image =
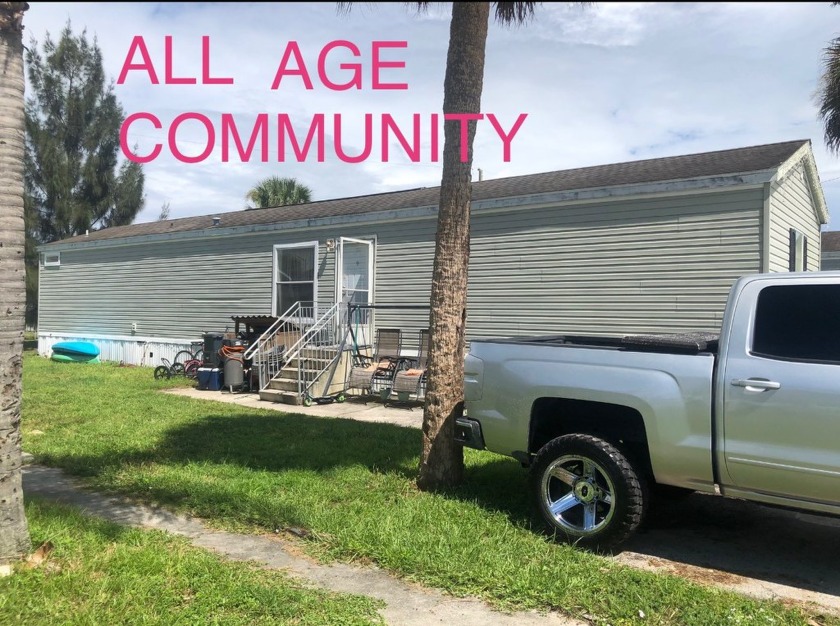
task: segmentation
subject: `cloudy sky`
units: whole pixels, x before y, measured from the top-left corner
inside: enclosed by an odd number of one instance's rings
[[[116,83],[135,39],[142,36],[161,84],[152,85],[147,72],[133,69],[114,90],[127,115],[149,112],[161,121],[161,131],[144,119],[131,124],[127,140],[143,156],[162,143],[161,153],[146,164],[146,203],[136,221],[154,221],[164,203],[170,203],[170,218],[215,214],[244,209],[246,192],[260,179],[273,175],[293,177],[310,187],[316,200],[439,185],[441,168],[432,155],[433,115],[441,111],[450,5],[436,4],[420,15],[399,4],[356,3],[349,14],[337,12],[335,3],[57,4],[34,2],[25,18],[25,43],[42,42],[48,31],[55,39],[69,19],[73,29],[97,36],[107,72]],[[487,119],[479,121],[474,163],[485,179],[811,138],[830,211],[837,216],[827,228],[840,231],[840,160],[826,151],[814,101],[825,44],[840,33],[840,8],[826,3],[744,4],[600,3],[585,9],[565,4],[542,4],[530,24],[515,28],[490,25],[482,106],[507,132],[522,113],[528,116],[510,142],[510,160],[505,162],[501,138]],[[298,163],[289,147],[282,161],[277,149],[280,114],[286,114],[301,144],[314,117],[323,113],[326,124],[325,158],[320,163],[314,150]],[[226,113],[246,142],[260,114],[269,116],[267,163],[257,149],[245,163],[232,148],[229,162],[222,162],[222,118]],[[350,42],[360,51],[357,59],[343,46],[323,54],[327,81],[347,83],[353,76],[338,66],[355,61],[362,64],[361,89],[331,90],[318,77],[318,60],[326,45],[336,41]],[[389,115],[405,136],[412,138],[415,115],[419,121],[420,157],[412,162],[391,134],[387,163],[382,153],[383,116]],[[184,113],[200,114],[211,122],[216,138],[205,159],[193,164],[175,158],[168,144],[171,134],[181,155],[198,158],[208,146],[207,129],[194,119],[183,122],[172,133],[173,121]],[[271,89],[285,52],[296,44],[313,85],[306,90],[303,79],[290,73]],[[372,114],[372,151],[358,163],[345,163],[335,154],[335,119],[341,120],[341,147],[348,156],[363,153],[365,114]],[[373,89],[372,42],[406,42],[381,49],[380,59],[405,67],[384,67],[378,76],[382,83],[405,83],[407,89]],[[209,41],[209,77],[233,79],[233,84],[202,84],[202,37]],[[171,76],[197,79],[196,84],[166,84],[165,36],[171,36]],[[141,64],[139,52],[130,61]]]

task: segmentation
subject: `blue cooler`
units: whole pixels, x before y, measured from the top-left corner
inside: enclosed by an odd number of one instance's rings
[[[220,368],[200,367],[202,368],[198,368],[198,390],[208,390],[217,391],[222,389],[223,385],[223,375]]]

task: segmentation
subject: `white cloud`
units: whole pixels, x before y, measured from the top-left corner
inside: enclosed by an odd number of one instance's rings
[[[608,47],[632,46],[638,44],[645,32],[653,23],[649,17],[652,12],[670,11],[664,3],[603,3],[585,7],[571,3],[546,4],[546,12],[537,18],[535,26],[541,37],[570,45],[590,45]]]

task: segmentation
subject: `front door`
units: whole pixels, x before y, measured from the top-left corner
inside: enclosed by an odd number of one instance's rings
[[[374,253],[372,241],[340,237],[336,271],[337,301],[348,299],[352,304],[363,305],[371,304],[373,300],[373,263]],[[360,310],[355,321],[367,324],[369,317],[369,310]]]

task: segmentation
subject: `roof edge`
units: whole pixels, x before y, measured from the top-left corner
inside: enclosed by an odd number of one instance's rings
[[[586,188],[571,190],[498,197],[472,201],[472,211],[476,215],[485,210],[520,210],[539,205],[553,204],[560,206],[566,206],[596,202],[610,202],[652,196],[670,196],[691,193],[723,191],[732,187],[745,187],[761,185],[771,181],[778,168],[729,174],[669,180],[647,183]],[[433,216],[438,210],[438,205],[417,205],[417,206],[347,215],[330,216],[314,219],[305,218],[288,222],[278,222],[222,228],[217,227],[184,231],[82,241],[59,241],[40,245],[38,251],[77,250],[168,242],[206,237],[211,231],[215,236],[230,237],[275,230],[309,229],[334,226],[340,224],[361,224],[387,220],[423,219]]]
[[[789,171],[801,163],[803,163],[810,192],[815,203],[815,209],[821,225],[827,225],[830,217],[813,151],[810,140],[806,140],[804,144],[779,167],[775,179],[780,180],[786,176]]]

